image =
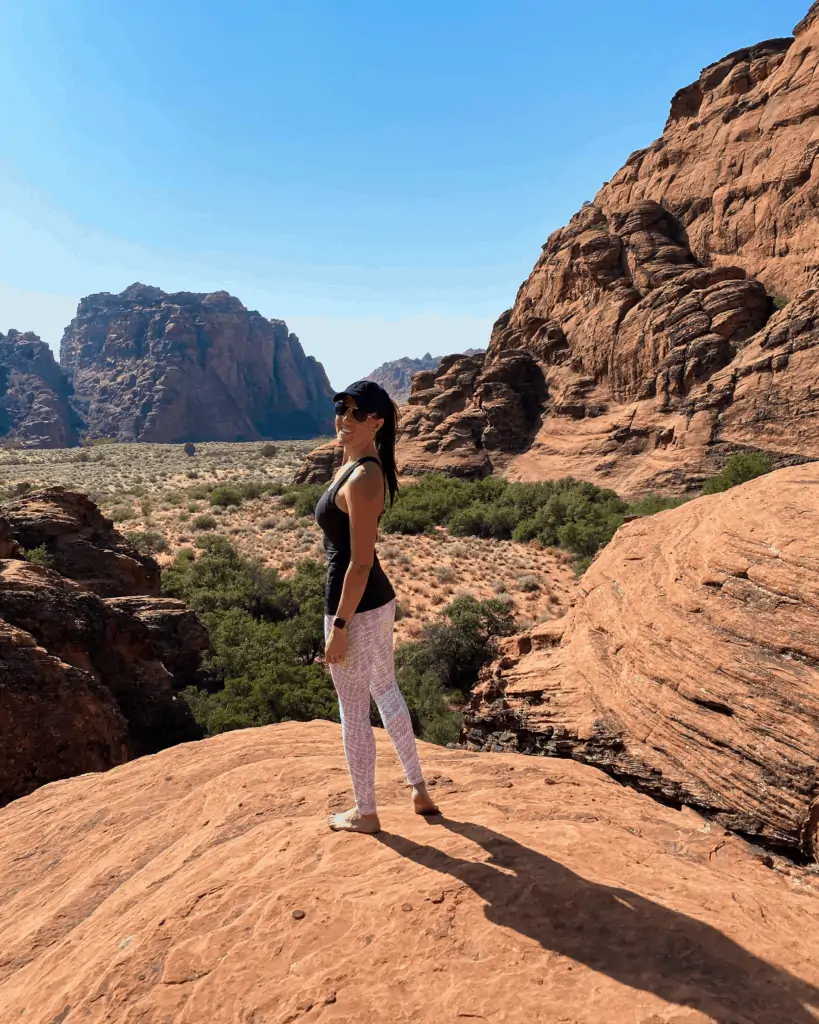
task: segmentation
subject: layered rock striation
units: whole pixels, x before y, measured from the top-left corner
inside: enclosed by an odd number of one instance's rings
[[[34,334],[10,330],[7,335],[0,334],[0,438],[26,446],[42,448],[64,448],[76,443],[81,424],[70,406],[70,386],[61,371],[50,348]]]
[[[332,422],[331,389],[322,367],[314,358],[305,355],[297,337],[279,320],[268,320],[227,293],[169,293],[136,283],[118,295],[102,293],[81,300],[76,316],[66,330],[61,345],[61,365],[73,384],[75,406],[84,420],[89,437],[169,443],[204,440],[245,441],[267,438],[313,437],[329,431]]]
[[[819,125],[819,19],[815,5],[791,38],[772,40],[734,53],[705,69],[698,80],[675,95],[662,138],[636,154],[567,225],[552,234],[514,303],[495,323],[485,359],[449,359],[415,379],[399,447],[399,466],[408,474],[435,471],[473,477],[500,470],[515,480],[572,474],[631,494],[654,487],[685,489],[716,470],[729,452],[744,448],[764,449],[780,466],[819,456],[819,393],[815,386],[819,364],[819,222],[814,214],[819,197],[816,132]]]
[[[472,749],[508,750],[565,757],[596,766],[659,799],[696,808],[726,827],[819,860],[819,548],[819,468],[806,464],[775,472],[718,495],[699,498],[678,508],[623,525],[582,578],[578,602],[568,614],[509,641],[501,658],[487,673],[473,695],[461,740]]]
[[[204,624],[180,602],[157,597],[159,572],[153,560],[136,552],[86,497],[54,488],[0,507],[0,736],[0,806],[53,780],[91,771],[102,771],[132,759],[202,735],[187,707],[175,694],[189,683],[200,681],[202,656],[210,647]],[[40,549],[37,563],[23,557],[34,548]]]

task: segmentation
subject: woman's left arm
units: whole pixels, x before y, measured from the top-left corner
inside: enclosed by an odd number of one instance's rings
[[[350,523],[351,557],[343,582],[342,590],[336,615],[349,623],[363,595],[374,559],[375,544],[377,539],[379,516],[383,507],[384,495],[382,474],[374,465],[372,469],[365,465],[356,472],[344,489]],[[346,629],[332,628],[326,647],[326,662],[332,663],[343,660],[346,654]]]

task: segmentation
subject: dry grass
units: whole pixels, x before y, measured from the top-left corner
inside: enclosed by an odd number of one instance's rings
[[[86,449],[23,451],[0,448],[0,486],[5,494],[26,481],[34,487],[60,485],[89,494],[123,532],[139,531],[160,534],[168,548],[155,554],[160,564],[167,564],[181,547],[192,546],[209,528],[226,536],[242,555],[254,557],[288,575],[302,558],[324,559],[320,532],[311,518],[299,518],[276,497],[263,497],[224,509],[212,508],[206,498],[191,496],[190,489],[200,484],[251,481],[288,483],[315,441],[277,441],[274,457],[263,456],[264,443],[201,443],[192,458],[185,455],[181,445],[109,444]],[[452,538],[441,529],[422,536],[383,535],[378,547],[380,560],[395,586],[404,615],[396,624],[396,641],[412,638],[455,596],[467,593],[481,599],[503,595],[512,602],[523,626],[561,615],[573,599],[576,584],[569,554],[529,544],[473,538]],[[520,580],[537,581],[537,589],[521,590]]]

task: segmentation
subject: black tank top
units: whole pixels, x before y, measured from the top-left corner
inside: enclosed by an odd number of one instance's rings
[[[359,465],[369,461],[381,465],[376,458],[371,456],[362,458],[351,464],[323,494],[316,505],[315,518],[324,535],[324,547],[328,557],[328,567],[325,594],[325,614],[336,615],[344,579],[351,558],[350,517],[336,505],[336,496],[339,490]],[[373,610],[387,604],[395,598],[395,592],[375,553],[365,590],[355,612],[361,612]]]

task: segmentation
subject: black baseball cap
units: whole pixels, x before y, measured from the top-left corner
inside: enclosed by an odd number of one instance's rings
[[[347,396],[354,398],[359,408],[368,413],[385,416],[392,407],[392,402],[387,391],[374,381],[370,380],[358,380],[345,389],[333,396],[333,402],[338,401]]]

